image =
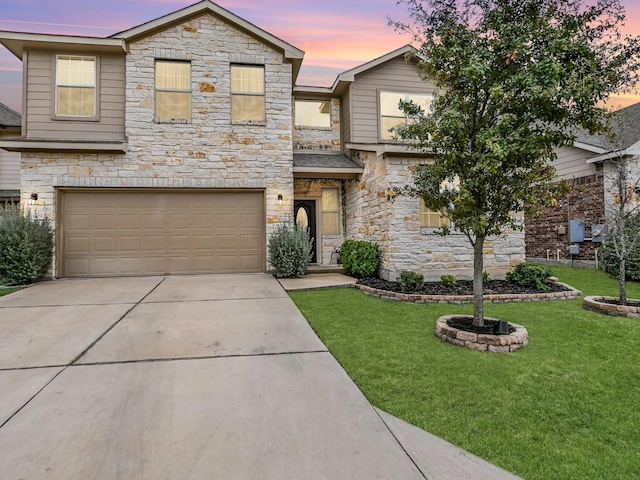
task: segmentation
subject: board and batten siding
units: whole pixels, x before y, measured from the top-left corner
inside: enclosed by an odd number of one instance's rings
[[[557,159],[552,163],[556,170],[556,180],[578,178],[595,174],[596,173],[595,164],[588,164],[587,159],[595,155],[593,152],[570,146],[564,146],[557,149]]]
[[[99,121],[64,120],[52,119],[55,106],[55,74],[54,70],[55,56],[70,52],[46,51],[30,51],[27,58],[26,73],[26,137],[63,140],[110,141],[108,140],[120,141],[125,138],[125,57],[116,55],[95,55],[99,60],[99,76],[98,85],[99,97],[97,101],[99,112]]]
[[[362,73],[356,77],[351,89],[351,141],[357,143],[378,143],[380,139],[379,125],[378,100],[379,91],[387,91],[403,93],[432,94],[436,86],[431,82],[424,82],[420,77],[418,67],[413,63],[407,62],[400,56],[375,68]]]

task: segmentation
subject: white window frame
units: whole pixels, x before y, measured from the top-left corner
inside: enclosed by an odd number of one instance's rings
[[[155,121],[161,123],[190,123],[192,119],[193,109],[193,98],[192,75],[192,68],[191,61],[187,60],[177,60],[160,58],[156,58],[154,65],[154,93],[155,97],[154,106],[154,113]],[[188,65],[189,67],[189,89],[158,88],[157,84],[157,67],[158,63],[170,63]],[[189,117],[162,117],[158,116],[158,92],[183,93],[189,95],[190,100]]]
[[[451,225],[449,218],[444,215],[443,212],[434,211],[430,209],[425,205],[424,201],[421,197],[419,200],[420,204],[420,227],[428,229],[437,229],[446,226],[450,227]],[[432,219],[436,218],[436,214],[438,217],[438,222],[431,222]],[[422,222],[425,217],[427,220],[426,222]]]
[[[255,123],[262,124],[266,122],[266,70],[265,65],[259,64],[252,64],[232,63],[230,66],[230,85],[231,107],[231,119],[232,123],[238,123],[242,124],[251,123]],[[262,69],[262,93],[239,91],[233,90],[233,68],[251,68]],[[264,108],[262,112],[262,119],[254,119],[234,118],[233,113],[233,107],[234,97],[243,97],[245,96],[256,96],[263,97],[264,101]]]
[[[54,66],[53,106],[52,119],[57,120],[68,120],[95,121],[99,121],[99,97],[98,93],[99,87],[99,74],[98,76],[100,62],[98,56],[75,54],[66,54],[56,54],[53,59]],[[89,115],[72,114],[70,115],[59,113],[59,96],[58,92],[60,87],[69,87],[93,89],[93,102],[94,108],[93,114]],[[94,65],[93,74],[93,86],[73,84],[64,84],[59,82],[59,70],[60,72],[59,61],[61,58],[70,59],[91,59]]]
[[[393,118],[398,119],[397,125],[404,123],[404,127],[410,124],[412,119],[418,118],[405,115],[404,113],[398,109],[398,115],[383,115],[382,110],[382,96],[385,94],[397,95],[407,102],[413,97],[419,96],[426,97],[430,97],[433,101],[433,95],[428,93],[408,92],[401,92],[385,90],[378,90],[378,112],[379,134],[379,138],[381,142],[393,142],[398,141],[393,138],[393,133],[386,131],[383,125],[383,118]],[[429,111],[424,113],[429,114]]]

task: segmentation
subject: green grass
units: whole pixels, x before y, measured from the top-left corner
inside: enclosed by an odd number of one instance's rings
[[[0,287],[0,297],[14,292],[20,289],[21,288],[5,287]]]
[[[415,305],[371,298],[354,289],[290,292],[292,298],[337,359],[373,404],[526,479],[640,479],[640,320],[604,316],[583,310],[580,300],[486,305],[486,314],[522,324],[529,330],[530,345],[512,354],[480,353],[441,342],[434,335],[435,320],[443,314],[473,312],[469,305]],[[617,282],[598,271],[557,267],[552,274],[588,294],[617,295]],[[640,283],[630,283],[628,298],[640,298]]]

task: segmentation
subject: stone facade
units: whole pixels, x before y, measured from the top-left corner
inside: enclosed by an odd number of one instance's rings
[[[380,272],[382,279],[395,280],[404,269],[424,274],[426,280],[438,280],[442,274],[451,274],[461,279],[472,278],[473,250],[467,238],[462,234],[454,233],[445,237],[438,235],[435,230],[421,227],[420,222],[420,206],[418,198],[398,197],[392,201],[388,200],[386,193],[391,188],[412,183],[411,167],[419,163],[419,159],[393,156],[382,157],[370,152],[358,152],[358,159],[366,168],[358,184],[350,185],[347,191],[347,237],[378,242],[382,249],[383,255]],[[494,278],[501,277],[516,264],[524,261],[524,232],[510,232],[501,236],[489,238],[485,243],[484,256],[485,269]]]
[[[24,153],[22,159],[21,191],[24,205],[32,192],[39,194],[36,213],[47,216],[55,222],[55,189],[60,187],[162,188],[261,189],[265,191],[267,233],[293,209],[292,113],[292,66],[283,62],[282,54],[209,14],[203,15],[131,43],[126,61],[126,133],[128,140],[127,154],[110,154]],[[160,122],[154,119],[155,59],[187,60],[191,62],[192,88],[192,120],[178,123]],[[266,122],[231,122],[230,65],[234,63],[265,65]],[[278,194],[283,196],[283,204],[277,205]]]
[[[596,174],[568,180],[570,192],[556,197],[556,206],[543,208],[537,216],[527,216],[525,223],[526,241],[526,254],[528,258],[536,258],[554,260],[570,260],[571,256],[566,248],[571,244],[569,234],[569,219],[576,219],[584,220],[586,225],[585,238],[591,238],[591,225],[605,223],[605,177],[603,173],[602,165],[600,165]],[[575,243],[580,246],[580,255],[573,256],[575,260],[595,260],[595,250],[601,245],[590,241]]]

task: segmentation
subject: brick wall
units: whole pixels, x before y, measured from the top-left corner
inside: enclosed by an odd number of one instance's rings
[[[560,259],[571,259],[567,246],[571,244],[569,240],[569,219],[576,219],[584,220],[586,225],[585,238],[591,238],[591,224],[604,224],[604,176],[600,165],[596,174],[568,180],[570,193],[556,197],[557,206],[549,208],[544,208],[538,216],[527,216],[525,220],[525,232],[526,252],[527,258],[547,258],[547,249],[552,260],[557,259],[557,251],[560,250]],[[577,243],[580,247],[580,254],[573,258],[577,260],[593,260],[595,256],[595,250],[601,244],[588,241]],[[564,235],[558,233],[558,227],[564,227],[565,231]]]

